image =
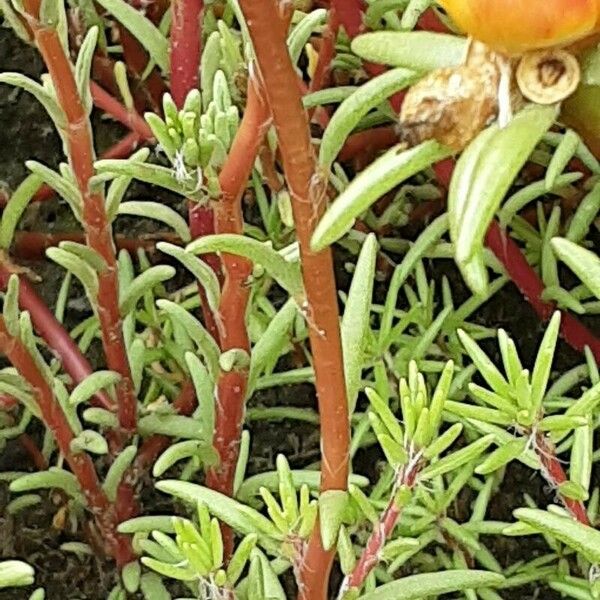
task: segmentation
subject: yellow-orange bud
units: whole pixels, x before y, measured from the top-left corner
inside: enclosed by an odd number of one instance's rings
[[[515,55],[534,50],[556,46],[565,46],[575,42],[597,31],[600,24],[600,0],[438,0],[459,28],[472,37],[486,44],[496,51],[511,55]]]

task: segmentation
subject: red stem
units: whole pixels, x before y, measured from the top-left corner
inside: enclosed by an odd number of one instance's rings
[[[189,91],[198,87],[200,57],[201,53],[201,23],[203,7],[203,0],[172,0],[172,23],[170,37],[170,53],[171,77],[170,88],[173,99],[178,107],[182,107],[186,97]]]
[[[10,362],[29,383],[33,389],[44,422],[55,438],[59,449],[78,481],[87,503],[103,535],[108,552],[116,559],[118,564],[122,566],[133,560],[134,556],[129,540],[116,532],[117,522],[116,515],[101,487],[97,474],[90,456],[85,452],[73,453],[70,446],[74,436],[64,413],[54,396],[51,387],[20,340],[11,336],[7,331],[4,320],[0,317],[0,349]]]
[[[538,433],[535,438],[535,450],[542,467],[542,472],[547,481],[558,490],[558,494],[564,505],[576,520],[585,525],[590,525],[585,507],[582,502],[569,498],[560,493],[559,486],[569,480],[554,452],[553,448],[546,439],[543,434]]]
[[[348,590],[359,590],[362,586],[371,572],[381,561],[383,547],[395,528],[403,508],[397,505],[394,492],[401,486],[407,486],[410,490],[414,487],[420,468],[418,461],[411,462],[399,472],[390,501],[373,530],[362,553],[358,562],[350,574],[346,576],[342,584],[338,598],[342,598]]]
[[[94,105],[108,114],[113,118],[121,123],[136,133],[141,138],[145,140],[152,140],[153,134],[149,126],[143,118],[134,110],[129,110],[99,85],[93,81],[89,83]]]
[[[306,299],[304,308],[309,324],[310,343],[315,367],[316,385],[321,421],[321,438],[322,456],[321,487],[322,491],[346,489],[349,469],[349,424],[340,335],[337,296],[331,250],[315,253],[310,250],[310,241],[315,225],[325,210],[327,199],[325,184],[319,180],[306,111],[302,108],[302,100],[297,83],[297,75],[287,53],[285,23],[273,19],[274,3],[270,0],[241,0],[241,5],[245,15],[275,125],[286,178],[290,192],[297,237],[299,242]],[[299,585],[299,597],[305,600],[324,600],[327,596],[329,573],[333,559],[333,551],[324,551],[318,523],[312,534],[302,562]]]
[[[78,92],[71,64],[56,30],[42,25],[38,20],[40,0],[26,0],[25,6],[29,16],[29,23],[34,32],[37,45],[45,61],[67,124],[65,129],[68,158],[83,200],[83,222],[88,244],[106,262],[106,268],[98,274],[99,290],[96,309],[99,319],[105,356],[108,368],[120,374],[121,378],[117,385],[118,411],[119,424],[124,434],[130,434],[135,431],[137,418],[137,402],[133,387],[128,359],[123,338],[121,318],[119,310],[117,265],[110,224],[107,219],[103,194],[90,191],[89,183],[94,173],[94,151],[90,123]]]
[[[241,123],[232,145],[228,158],[219,175],[221,195],[215,206],[215,228],[217,233],[230,233],[243,234],[243,218],[241,200],[257,155],[270,121],[268,106],[258,93],[258,83],[251,78],[248,85],[248,100]],[[247,381],[247,369],[241,368],[220,374],[217,386],[217,401],[214,445],[220,457],[219,466],[207,472],[207,486],[229,495],[233,493],[233,480],[239,452],[239,445],[244,417]],[[221,259],[225,276],[219,309],[220,346],[223,352],[234,349],[240,349],[250,354],[250,346],[246,323],[246,311],[250,290],[247,281],[252,269],[251,263],[235,255],[223,253]],[[227,552],[231,553],[233,538],[230,530],[226,529],[224,533]]]
[[[48,345],[51,350],[59,357],[65,370],[75,383],[79,383],[89,376],[93,371],[90,364],[68,332],[56,318],[26,279],[21,276],[19,287],[19,304],[21,309],[29,312],[35,329]],[[14,271],[4,259],[0,264],[0,288],[5,289],[9,279]],[[114,410],[114,404],[105,392],[99,392],[94,399],[96,404],[108,410]]]
[[[79,243],[85,243],[85,235],[80,232],[45,233],[21,231],[15,233],[12,249],[13,256],[31,260],[44,258],[46,250],[59,244],[64,241],[71,241]],[[133,254],[140,249],[147,251],[154,251],[157,241],[166,241],[170,243],[182,243],[177,235],[166,232],[144,235],[137,238],[130,238],[120,234],[115,235],[115,245],[118,250],[125,250]]]

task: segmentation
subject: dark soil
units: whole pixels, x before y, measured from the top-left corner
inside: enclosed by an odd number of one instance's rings
[[[81,558],[59,548],[66,541],[83,541],[80,533],[57,528],[57,515],[61,510],[60,500],[48,495],[39,506],[13,517],[6,514],[5,508],[10,499],[6,484],[0,483],[0,559],[18,557],[31,563],[36,569],[36,585],[45,587],[48,600],[105,600],[116,579],[115,569],[100,558],[90,557]],[[56,166],[62,157],[59,141],[43,108],[28,94],[0,85],[0,185],[12,190],[27,174],[23,161],[34,158],[50,166]],[[318,458],[318,434],[314,427],[287,422],[271,424],[252,423],[252,457],[249,468],[253,473],[273,468],[276,454],[282,452],[287,455],[293,467],[307,466]],[[515,288],[510,284],[479,312],[476,321],[491,327],[501,326],[516,337],[525,362],[530,362],[542,332],[543,327]],[[510,520],[512,509],[522,505],[523,493],[527,492],[542,505],[553,500],[540,478],[518,464],[508,470],[501,492],[493,500],[490,518]],[[36,51],[20,42],[7,30],[0,30],[0,72],[13,70],[36,76],[41,72],[42,64]],[[25,227],[41,231],[62,231],[73,229],[74,225],[66,210],[57,201],[49,201],[31,210],[25,220]],[[528,560],[547,551],[543,543],[509,538],[486,539],[488,546],[501,563],[508,565],[520,559]],[[261,394],[253,402],[263,404],[314,405],[314,396],[310,387],[298,387]],[[43,278],[38,289],[48,301],[54,301],[63,272],[45,261],[28,264]],[[12,441],[0,455],[0,471],[33,470],[30,459],[18,443]],[[502,591],[502,598],[518,600],[541,598],[552,600],[560,597],[547,589],[524,588]],[[142,499],[145,514],[157,514],[174,508],[165,506],[165,499],[147,490]],[[120,132],[120,128],[95,117],[101,150]],[[562,345],[556,367],[562,370],[580,362],[582,358]],[[0,600],[27,599],[32,590],[0,591]],[[452,278],[454,290],[460,290],[462,283],[448,263],[436,277],[446,274]],[[86,313],[84,305],[70,308],[70,317],[75,323]],[[368,470],[372,470],[375,457],[369,453],[356,457]],[[150,231],[152,224],[145,224],[135,234]],[[133,188],[132,195],[144,193],[143,188]],[[466,505],[458,504],[456,510],[463,513]],[[132,221],[123,225],[131,234]],[[340,280],[346,279],[341,268]]]

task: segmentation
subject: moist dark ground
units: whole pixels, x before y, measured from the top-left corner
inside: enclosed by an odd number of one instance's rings
[[[43,503],[14,517],[6,514],[5,507],[11,498],[5,484],[0,482],[0,558],[22,558],[36,568],[36,585],[45,587],[48,600],[105,600],[117,577],[113,566],[94,556],[82,558],[59,548],[66,541],[82,540],[77,533],[54,527],[61,500],[47,495]],[[60,145],[51,123],[40,105],[29,94],[0,85],[0,186],[12,190],[26,175],[24,160],[34,159],[55,167],[62,158]],[[255,472],[272,468],[276,453],[285,452],[293,466],[299,468],[314,461],[318,455],[318,435],[315,428],[288,422],[254,425],[251,470]],[[502,327],[514,336],[526,362],[533,357],[543,329],[536,316],[514,287],[510,284],[476,314],[476,321],[491,327]],[[553,500],[540,478],[518,464],[510,467],[501,490],[494,498],[488,515],[491,519],[510,520],[512,509],[522,505],[523,493],[527,492],[542,505]],[[42,64],[36,51],[20,42],[8,30],[0,29],[0,72],[15,70],[35,77],[41,72]],[[23,226],[34,231],[52,232],[73,230],[74,224],[68,212],[58,202],[50,201],[29,210]],[[486,541],[489,548],[502,564],[509,565],[520,559],[527,560],[548,551],[543,543],[532,539],[494,538]],[[299,386],[265,394],[253,401],[260,403],[301,406],[314,406],[314,397],[310,387]],[[50,303],[54,300],[62,278],[62,271],[44,261],[27,263],[42,279],[37,289]],[[11,442],[0,456],[0,471],[33,470],[30,459],[19,444]],[[518,600],[541,598],[549,600],[560,597],[547,589],[521,588],[502,592],[502,598]],[[94,116],[98,149],[102,150],[121,133],[121,129]],[[164,499],[147,488],[141,499],[144,514],[160,514],[173,509]],[[581,358],[562,344],[555,366],[559,372],[580,362]],[[460,290],[462,283],[449,264],[435,266],[435,277],[450,276],[454,290]],[[374,458],[370,453],[358,453],[355,465],[357,472],[372,473]],[[31,590],[0,591],[0,600],[28,599]],[[131,234],[149,231],[151,226],[129,221],[122,227]],[[69,320],[74,324],[83,317],[85,308],[75,303],[69,309]],[[457,517],[468,515],[468,504],[464,501],[456,504]],[[339,260],[338,277],[343,286],[348,280]],[[148,193],[142,188],[133,188],[132,195]],[[34,438],[38,438],[41,431],[33,431]]]

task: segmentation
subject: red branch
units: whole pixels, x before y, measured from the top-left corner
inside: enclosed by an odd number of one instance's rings
[[[19,287],[19,304],[21,309],[29,312],[35,330],[44,340],[48,346],[60,359],[65,370],[76,383],[80,383],[93,372],[92,367],[77,345],[63,326],[56,318],[26,279],[21,276]],[[0,262],[0,288],[5,289],[14,270],[5,260]],[[114,410],[114,404],[105,392],[99,392],[94,399],[96,404],[109,410]]]
[[[568,478],[557,457],[552,446],[542,433],[538,433],[535,438],[535,450],[542,467],[542,473],[553,488],[557,489],[558,495],[566,508],[576,520],[585,525],[590,525],[584,503],[565,496],[561,493],[559,488],[562,484],[567,482]]]
[[[116,533],[117,521],[115,513],[102,489],[91,458],[86,452],[73,453],[71,449],[73,434],[64,412],[57,402],[49,385],[25,347],[18,339],[11,336],[7,330],[3,319],[0,318],[0,350],[32,387],[45,424],[53,434],[60,450],[78,481],[87,503],[102,533],[108,551],[121,567],[135,558],[128,538]]]
[[[153,134],[149,126],[143,118],[134,110],[129,110],[100,86],[92,81],[90,84],[90,88],[94,105],[108,114],[113,118],[121,123],[136,133],[141,138],[145,140],[152,140]]]
[[[416,483],[417,477],[421,467],[418,461],[411,460],[406,467],[402,468],[398,474],[391,499],[374,528],[360,557],[358,562],[350,574],[345,577],[338,597],[342,598],[347,591],[360,589],[373,569],[379,564],[385,544],[391,535],[402,512],[402,507],[396,503],[395,492],[402,486],[412,489]]]
[[[31,260],[44,258],[47,249],[56,246],[64,241],[71,241],[79,243],[85,243],[85,237],[83,233],[77,232],[47,233],[20,231],[15,234],[11,255],[15,257]],[[135,238],[128,237],[120,234],[115,235],[115,244],[118,250],[124,250],[133,253],[141,249],[149,252],[154,251],[157,241],[164,241],[177,244],[182,242],[177,235],[167,232],[144,235]]]
[[[172,5],[172,22],[170,38],[171,92],[173,99],[178,107],[182,106],[189,91],[198,87],[199,69],[201,50],[201,24],[203,5],[203,0],[173,0]]]
[[[246,18],[276,130],[286,178],[290,192],[297,237],[299,242],[306,299],[305,311],[309,324],[310,343],[315,367],[316,385],[321,421],[321,490],[346,490],[349,467],[349,425],[340,336],[337,296],[331,251],[327,250],[317,253],[310,251],[310,241],[315,225],[325,210],[327,197],[324,183],[319,181],[308,121],[297,83],[297,74],[289,58],[286,43],[286,28],[284,23],[273,19],[275,4],[272,0],[241,0],[241,5]],[[323,549],[318,523],[313,532],[303,559],[299,585],[299,597],[305,600],[318,600],[327,598],[328,577],[334,553]]]
[[[73,69],[56,30],[42,25],[38,20],[40,0],[26,0],[25,5],[28,15],[29,24],[34,32],[36,43],[46,63],[60,105],[67,123],[65,130],[68,158],[83,200],[83,222],[88,244],[106,262],[106,268],[98,274],[99,289],[96,308],[99,319],[105,356],[108,368],[120,374],[121,378],[117,386],[119,424],[124,434],[135,432],[137,417],[137,402],[133,388],[129,364],[123,337],[118,295],[118,269],[110,224],[107,218],[103,195],[90,190],[90,181],[94,174],[94,150],[90,124],[76,85]]]
[[[215,228],[217,233],[243,233],[243,218],[241,200],[265,134],[270,122],[269,110],[265,100],[259,96],[257,83],[252,77],[248,84],[248,100],[241,123],[232,145],[228,158],[219,175],[221,195],[215,206]],[[219,466],[207,472],[207,486],[229,495],[233,493],[233,480],[239,452],[239,445],[244,417],[247,382],[247,369],[239,368],[229,372],[221,372],[217,386],[217,400],[214,445],[220,457]],[[250,354],[250,346],[246,322],[246,311],[250,290],[247,283],[252,267],[250,262],[235,255],[223,253],[221,259],[225,276],[219,309],[220,346],[223,352],[234,349],[240,349]],[[232,550],[232,536],[230,530],[223,530],[228,553]]]

